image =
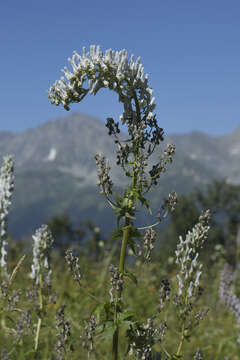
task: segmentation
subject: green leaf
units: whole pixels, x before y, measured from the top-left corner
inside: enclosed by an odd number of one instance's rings
[[[121,210],[121,208],[119,207],[115,207],[114,210],[115,215],[116,214],[120,212]]]
[[[122,202],[123,198],[117,193],[115,193],[116,204],[117,203],[119,206]]]
[[[117,325],[113,322],[111,321],[112,322],[107,322],[105,326],[103,336],[104,336],[104,340],[108,342],[109,341],[113,339],[114,334],[117,329]]]
[[[133,312],[129,310],[127,310],[123,311],[124,312],[118,314],[118,319],[121,321],[128,320],[132,320],[134,318],[134,314]]]
[[[129,330],[134,323],[133,321],[125,320],[124,321],[120,321],[119,324],[120,328],[126,332],[128,330]]]
[[[127,277],[133,281],[137,286],[138,282],[138,281],[134,274],[133,274],[130,272],[126,270],[125,271],[123,275]]]
[[[101,304],[97,305],[93,311],[92,311],[91,315],[94,314],[98,323],[100,324],[104,324],[104,323],[113,319],[113,313],[112,304],[109,302],[104,303],[106,304]]]
[[[122,207],[124,207],[124,208],[128,206],[129,199],[126,197],[125,197],[122,202]]]
[[[131,229],[131,237],[138,238],[142,238],[143,235],[142,234],[139,230],[133,227]]]
[[[121,227],[116,228],[112,233],[111,236],[112,239],[117,239],[121,237],[122,237],[123,231]]]
[[[24,353],[25,358],[27,359],[27,356],[31,355],[36,354],[35,350],[32,349]]]
[[[137,255],[135,249],[135,244],[133,239],[132,238],[128,238],[127,243],[127,244],[131,249],[133,252],[136,257]]]
[[[104,307],[106,315],[107,320],[112,320],[113,318],[113,304],[109,302],[106,302],[104,305]]]
[[[91,315],[94,314],[96,319],[97,323],[99,323],[99,324],[105,321],[106,317],[106,313],[105,311],[104,304],[100,304],[96,306]]]
[[[149,205],[148,200],[141,195],[141,194],[140,192],[138,197],[142,205],[146,207],[151,215],[152,215],[152,211]]]

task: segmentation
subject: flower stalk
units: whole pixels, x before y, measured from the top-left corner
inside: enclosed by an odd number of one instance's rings
[[[109,135],[113,137],[117,148],[116,152],[117,156],[116,164],[121,167],[126,177],[131,179],[129,187],[122,188],[122,194],[115,193],[113,189],[114,185],[110,176],[110,165],[103,155],[97,153],[95,158],[98,169],[98,184],[100,191],[104,196],[117,215],[116,239],[121,237],[121,246],[118,270],[112,264],[111,271],[111,288],[110,292],[111,298],[110,302],[113,310],[111,314],[114,327],[112,342],[112,359],[117,360],[119,356],[119,330],[121,326],[119,318],[124,311],[124,306],[122,302],[123,283],[126,272],[126,251],[128,245],[135,252],[135,238],[143,235],[134,227],[134,223],[136,207],[139,203],[151,213],[151,209],[145,196],[152,186],[156,185],[161,175],[165,172],[167,163],[171,163],[175,150],[174,145],[169,145],[157,162],[149,167],[148,161],[155,149],[163,139],[163,129],[159,127],[154,111],[155,107],[155,99],[152,95],[154,91],[149,87],[148,74],[144,74],[144,68],[140,61],[140,56],[135,62],[133,54],[128,58],[127,50],[115,51],[110,49],[103,53],[99,46],[91,45],[89,53],[84,46],[81,56],[76,51],[69,61],[72,68],[70,71],[66,66],[63,70],[64,76],[49,88],[48,96],[54,105],[62,105],[66,110],[70,110],[70,104],[82,101],[87,94],[94,95],[102,88],[107,88],[117,93],[119,102],[123,104],[123,112],[118,119],[128,128],[128,138],[124,140],[119,136],[120,132],[119,123],[112,118],[107,118],[106,125]],[[144,239],[147,250],[147,259],[149,260],[155,237],[155,232],[147,227],[148,231]],[[175,202],[177,196],[173,196]],[[147,352],[151,353],[151,349]]]

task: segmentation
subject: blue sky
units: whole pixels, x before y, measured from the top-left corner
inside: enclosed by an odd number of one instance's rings
[[[28,0],[1,1],[0,10],[0,41],[1,45],[0,68],[1,75],[0,88],[0,130],[20,131],[29,128],[33,128],[51,119],[68,115],[64,109],[50,104],[46,92],[52,83],[62,75],[61,70],[67,63],[67,58],[72,56],[73,49],[81,52],[82,46],[88,47],[92,44],[99,44],[104,51],[109,48],[117,50],[125,48],[136,57],[140,55],[156,99],[159,124],[164,128],[166,133],[187,132],[194,130],[200,130],[212,135],[221,135],[233,131],[240,123],[240,0],[223,0],[150,0],[146,1],[124,0],[119,1],[45,0],[38,1]],[[118,117],[122,110],[116,96],[107,90],[102,90],[96,97],[90,96],[81,103],[73,105],[72,110],[96,116],[103,120],[109,116]]]

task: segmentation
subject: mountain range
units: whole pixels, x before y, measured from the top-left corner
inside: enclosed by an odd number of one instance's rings
[[[15,163],[15,188],[9,220],[9,233],[16,237],[32,234],[41,225],[54,215],[68,214],[75,224],[90,218],[107,233],[113,228],[115,221],[112,209],[107,208],[105,198],[99,194],[97,186],[97,174],[94,156],[99,151],[110,161],[112,182],[118,186],[124,184],[124,179],[115,163],[115,150],[113,141],[109,135],[103,122],[87,115],[76,113],[69,116],[50,121],[34,129],[30,129],[20,133],[0,132],[0,158],[7,154],[13,155]],[[172,134],[167,136],[163,144],[156,150],[153,161],[155,162],[168,143],[176,144],[176,153],[173,163],[169,165],[159,184],[149,195],[153,210],[156,211],[161,205],[161,200],[172,191],[180,193],[191,192],[195,187],[203,187],[214,179],[220,179],[225,178],[229,183],[240,184],[240,126],[233,133],[219,137],[213,137],[200,132],[194,132],[186,134]],[[144,215],[140,212],[139,221],[145,220]]]

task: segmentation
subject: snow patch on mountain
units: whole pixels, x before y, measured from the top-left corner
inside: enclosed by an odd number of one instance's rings
[[[57,152],[56,148],[51,148],[48,155],[44,160],[45,161],[50,161],[50,162],[55,160],[56,158]]]

